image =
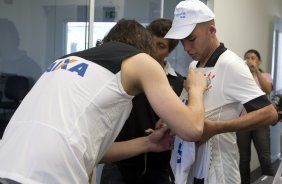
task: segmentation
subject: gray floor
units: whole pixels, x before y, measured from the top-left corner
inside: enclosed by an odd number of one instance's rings
[[[261,170],[260,167],[256,169],[251,173],[251,183],[253,183],[254,182],[262,176],[261,174]],[[273,161],[273,168],[275,172],[275,174],[277,170],[281,161],[282,161],[282,158],[279,158],[281,159],[277,159],[274,163]],[[282,153],[282,136],[280,136],[280,149],[281,147],[280,153]]]
[[[251,173],[251,183],[252,183],[254,182],[262,176],[261,174],[261,170],[260,167],[256,169]],[[273,168],[275,172],[275,174],[277,170],[281,161],[282,160],[277,159],[279,160],[276,160],[273,164]]]

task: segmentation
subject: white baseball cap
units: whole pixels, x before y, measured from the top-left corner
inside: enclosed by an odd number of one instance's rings
[[[206,22],[211,20],[215,18],[214,14],[204,3],[199,0],[187,0],[179,2],[175,9],[174,13],[174,17],[173,21],[172,26],[166,35],[165,38],[176,39],[181,39],[185,38],[190,35],[198,23]]]

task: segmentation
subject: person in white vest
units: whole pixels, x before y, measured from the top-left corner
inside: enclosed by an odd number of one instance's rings
[[[201,140],[197,142],[195,161],[193,164],[193,155],[195,152],[190,149],[185,148],[183,141],[176,140],[174,151],[176,151],[177,159],[172,160],[172,165],[175,169],[176,176],[175,180],[182,184],[186,182],[190,184],[192,183],[219,184],[241,184],[240,176],[238,164],[238,150],[236,142],[236,132],[240,130],[250,130],[256,128],[270,125],[277,121],[277,114],[274,107],[267,98],[265,94],[256,84],[244,60],[227,48],[218,39],[216,35],[215,15],[204,3],[199,0],[186,0],[180,2],[175,8],[173,24],[165,38],[180,39],[184,49],[193,59],[190,65],[191,68],[204,72],[209,82],[208,91],[204,94],[205,114],[206,119],[205,122],[204,132]],[[243,106],[248,112],[245,116],[237,117],[239,116]],[[191,102],[189,97],[188,104]],[[190,160],[186,159],[190,156]]]
[[[101,161],[109,161],[125,157],[124,152],[129,156],[141,152],[159,150],[155,141],[160,142],[164,139],[157,136],[166,134],[163,129],[144,139],[138,139],[133,145],[128,143],[111,146],[129,115],[132,107],[132,100],[134,96],[144,92],[156,113],[166,122],[168,128],[186,140],[195,141],[201,137],[204,125],[204,118],[203,95],[207,87],[207,80],[203,73],[192,69],[188,73],[187,89],[191,98],[188,107],[181,103],[178,96],[174,92],[168,82],[165,72],[159,63],[149,55],[154,47],[153,37],[149,31],[136,21],[122,19],[109,32],[102,45],[62,57],[52,63],[46,70],[23,100],[5,130],[0,146],[0,178],[9,183],[40,184],[87,184],[94,166]],[[106,151],[107,155],[103,157]]]

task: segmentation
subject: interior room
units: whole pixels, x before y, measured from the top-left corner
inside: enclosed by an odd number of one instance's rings
[[[134,19],[145,26],[157,18],[163,18],[174,19],[174,8],[181,0],[47,0],[0,0],[0,109],[0,133],[1,137],[9,120],[24,97],[54,60],[67,54],[93,47],[102,39],[119,19]],[[274,88],[270,98],[282,92],[282,0],[238,0],[234,1],[218,0],[201,0],[214,11],[218,37],[226,47],[232,50],[243,58],[245,51],[251,48],[260,51],[262,62],[261,69],[272,75]],[[177,48],[169,55],[168,60],[178,73],[185,75],[192,58],[184,52],[182,44],[178,44]],[[271,159],[276,170],[281,160],[282,126],[278,123],[271,127]],[[252,145],[251,167],[252,173],[252,181],[257,180],[260,176],[258,157]],[[96,183],[99,184],[99,179],[103,165],[98,165],[96,171]],[[9,87],[7,81],[11,82]],[[10,64],[5,64],[8,60]],[[24,79],[19,77],[24,75]]]

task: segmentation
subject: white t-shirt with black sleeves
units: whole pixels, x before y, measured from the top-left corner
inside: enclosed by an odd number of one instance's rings
[[[239,116],[242,110],[243,105],[249,112],[258,109],[262,108],[270,104],[264,92],[257,86],[249,69],[245,62],[241,58],[231,51],[225,48],[222,43],[219,48],[215,51],[205,67],[198,67],[199,63],[195,60],[190,64],[190,68],[196,68],[204,73],[209,78],[211,82],[207,90],[204,95],[205,117],[212,120],[225,120],[234,118]],[[200,183],[211,184],[241,184],[238,162],[239,158],[235,132],[224,133],[213,136],[210,140],[197,149],[195,161],[192,166],[187,167],[185,171],[189,171],[189,176],[187,182],[189,184],[193,183],[195,180]],[[181,157],[184,157],[183,152]]]
[[[190,67],[203,71],[207,77],[211,80],[211,84],[209,86],[204,98],[205,110],[205,117],[212,120],[225,120],[234,118],[239,116],[242,110],[242,105],[246,105],[254,104],[253,110],[258,109],[270,104],[266,97],[264,92],[257,85],[248,67],[242,59],[230,50],[226,50],[221,53],[215,63],[211,60],[204,69],[196,66],[198,62],[194,61],[191,63]],[[238,164],[238,151],[235,132],[224,133],[213,136],[208,142],[212,148],[206,151],[211,151],[210,155],[209,174],[206,184],[210,181],[214,181],[218,184],[238,184],[241,182]],[[223,43],[218,50],[224,49]],[[260,103],[252,103],[252,101],[258,102]]]

